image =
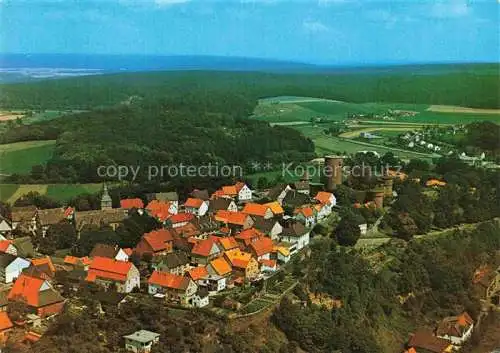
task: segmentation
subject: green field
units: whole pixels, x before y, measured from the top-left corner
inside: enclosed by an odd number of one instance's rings
[[[46,163],[52,156],[56,141],[54,140],[49,140],[47,141],[36,141],[22,142],[0,145],[0,173],[5,174],[11,174],[15,173],[20,174],[26,174],[30,172],[33,165],[42,164]]]
[[[332,153],[341,153],[352,154],[361,151],[375,151],[382,155],[389,151],[392,152],[400,158],[405,159],[417,158],[432,159],[434,155],[403,150],[374,144],[351,140],[347,138],[343,138],[326,135],[323,133],[323,129],[320,127],[308,125],[303,125],[301,126],[294,126],[294,128],[302,132],[307,137],[311,138],[314,142],[316,148],[316,152],[320,155]]]
[[[431,111],[427,110],[431,106],[424,104],[390,103],[354,103],[316,98],[284,96],[261,99],[254,112],[253,118],[274,123],[278,123],[304,121],[309,121],[313,118],[321,118],[330,121],[344,121],[349,113],[360,114],[380,114],[392,110],[401,110],[418,112],[414,117],[400,117],[393,120],[377,120],[378,123],[396,123],[401,122],[405,123],[426,124],[464,124],[480,120],[486,120],[500,123],[500,114],[492,114],[489,111],[482,114],[480,109],[473,113],[468,113],[454,112],[448,113]],[[361,122],[366,119],[360,118]]]
[[[53,199],[63,202],[75,197],[81,194],[90,193],[90,194],[97,193],[102,189],[102,184],[24,184],[20,185],[18,184],[0,184],[0,201],[13,203],[23,195],[29,192],[36,192],[42,195],[45,195]]]

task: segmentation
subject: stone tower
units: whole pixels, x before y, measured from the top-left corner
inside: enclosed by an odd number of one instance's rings
[[[336,188],[336,186],[342,184],[342,180],[343,176],[342,174],[343,162],[343,156],[325,156],[324,169],[323,171],[324,181],[326,191],[333,192]]]
[[[103,210],[108,209],[112,209],[112,200],[108,192],[107,186],[108,185],[104,184],[103,189],[103,191],[101,199],[101,209]]]

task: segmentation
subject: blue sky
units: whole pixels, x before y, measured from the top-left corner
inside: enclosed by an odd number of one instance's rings
[[[1,51],[9,53],[82,53],[123,54],[210,55],[259,57],[327,64],[356,63],[471,61],[499,61],[499,0],[428,0],[229,0],[221,1],[199,0],[0,0]]]

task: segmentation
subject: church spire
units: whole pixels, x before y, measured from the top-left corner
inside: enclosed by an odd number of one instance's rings
[[[108,192],[108,189],[106,184],[104,184],[103,187],[103,191],[101,199],[101,209],[112,209],[112,200]]]

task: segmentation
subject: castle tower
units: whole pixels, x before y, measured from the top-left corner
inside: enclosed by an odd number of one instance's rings
[[[387,197],[392,197],[393,193],[393,178],[390,176],[386,175],[382,177],[382,179],[384,187],[384,196]]]
[[[101,209],[103,210],[108,209],[112,209],[112,200],[108,192],[107,186],[108,185],[104,184],[103,189],[103,191],[101,199]]]
[[[383,204],[385,191],[385,188],[381,187],[379,188],[377,188],[371,191],[373,195],[373,200],[375,204],[377,209],[379,209],[383,208]]]
[[[335,156],[329,155],[331,156],[325,156],[324,168],[323,169],[324,183],[326,191],[331,192],[335,190],[336,186],[342,184],[343,174],[342,176],[343,160],[343,156]]]

